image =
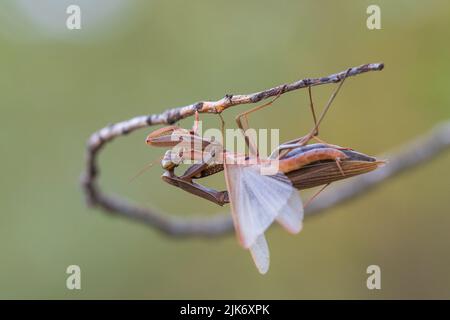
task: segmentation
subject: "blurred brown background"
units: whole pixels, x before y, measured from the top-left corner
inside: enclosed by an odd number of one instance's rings
[[[211,239],[171,239],[145,226],[86,208],[78,182],[83,166],[85,141],[91,133],[107,124],[205,99],[217,99],[228,93],[248,93],[306,77],[324,76],[363,63],[384,61],[386,70],[354,77],[346,82],[322,128],[321,137],[329,142],[352,147],[370,155],[392,150],[450,116],[450,41],[450,3],[446,1],[266,1],[110,1],[4,0],[0,5],[0,85],[2,168],[0,191],[0,298],[177,298],[259,298],[282,299],[337,298],[450,298],[450,188],[449,169],[450,153],[381,186],[365,196],[306,221],[303,232],[295,237],[274,226],[268,233],[272,262],[268,275],[259,276],[248,253],[241,249],[233,236]],[[165,151],[145,146],[144,139],[149,130],[142,130],[109,146],[101,156],[102,184],[108,191],[119,193],[144,204],[177,215],[215,214],[222,209],[161,182],[158,164],[132,183],[128,180],[147,163],[158,158]],[[305,89],[285,95],[273,107],[251,117],[253,127],[281,128],[282,141],[304,134],[311,126]],[[82,291],[68,291],[65,286],[67,265],[79,264],[82,271]],[[79,4],[82,10],[82,29],[71,31],[65,27],[67,5]],[[382,290],[369,291],[366,287],[366,268],[375,263],[382,269]],[[366,8],[370,3],[381,6],[382,29],[370,31],[366,26]],[[334,86],[314,88],[315,104],[323,106]],[[249,107],[241,106],[225,114],[230,127],[236,113]],[[221,175],[208,180],[210,184],[224,188]],[[217,116],[207,115],[202,118],[213,126],[218,124]],[[191,127],[192,118],[181,123]]]

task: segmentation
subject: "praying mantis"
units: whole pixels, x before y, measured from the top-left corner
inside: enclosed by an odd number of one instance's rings
[[[243,134],[251,155],[241,154],[225,150],[221,144],[198,136],[196,131],[198,119],[198,112],[192,131],[175,126],[169,126],[156,130],[147,136],[146,143],[151,146],[170,147],[185,145],[175,162],[172,150],[167,151],[161,163],[165,171],[162,177],[165,182],[220,205],[230,203],[234,225],[240,242],[243,247],[250,250],[254,261],[260,273],[266,273],[269,267],[269,252],[264,233],[275,219],[290,233],[298,233],[302,229],[303,211],[303,204],[296,189],[304,189],[322,185],[326,186],[335,181],[347,178],[374,170],[385,162],[353,150],[324,142],[318,138],[320,124],[344,82],[345,76],[331,96],[320,117],[316,119],[310,86],[308,89],[311,109],[315,125],[308,134],[297,139],[281,144],[266,160],[259,157],[257,149],[251,140],[245,133],[248,126],[247,115],[272,104],[281,95],[283,87],[276,97],[267,103],[249,110],[237,116],[236,122]],[[198,179],[215,174],[221,171],[225,172],[226,191],[218,191],[193,182]],[[197,160],[180,176],[175,175],[175,168],[186,160]],[[276,171],[270,175],[261,175],[260,168],[277,164]],[[314,138],[320,143],[307,144]],[[222,118],[222,133],[224,124]],[[223,161],[216,162],[217,158]]]

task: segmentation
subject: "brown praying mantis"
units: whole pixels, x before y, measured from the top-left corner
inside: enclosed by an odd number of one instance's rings
[[[240,114],[236,119],[237,125],[244,133],[245,141],[252,155],[240,154],[223,149],[222,144],[197,136],[198,113],[192,131],[175,126],[164,127],[149,134],[146,141],[151,146],[173,147],[185,144],[178,154],[178,160],[174,161],[173,150],[167,151],[161,163],[164,169],[163,180],[184,190],[220,205],[230,202],[234,224],[242,246],[250,250],[256,265],[261,273],[267,272],[269,265],[269,250],[263,234],[275,219],[291,233],[297,233],[302,229],[303,205],[296,189],[304,189],[322,185],[326,186],[335,181],[347,178],[374,170],[385,162],[353,150],[326,143],[318,139],[319,126],[346,78],[344,78],[333,93],[317,121],[312,100],[311,87],[308,88],[311,109],[314,121],[314,127],[308,134],[299,138],[282,144],[266,159],[259,158],[257,149],[246,134],[249,114],[272,104],[283,93],[283,87],[277,96],[269,102]],[[218,191],[193,182],[196,180],[225,170],[226,191]],[[186,160],[198,160],[180,176],[175,175],[175,168]],[[263,175],[258,170],[267,165],[271,166],[275,161],[277,166],[276,171],[271,175]],[[314,138],[320,143],[307,144]],[[215,162],[214,159],[221,159],[223,162]],[[224,124],[222,118],[222,133]]]
[[[326,143],[306,144],[313,139],[318,139],[319,126],[345,79],[344,78],[330,98],[322,113],[321,117],[317,120],[312,100],[311,87],[308,87],[310,106],[315,125],[309,133],[301,138],[289,141],[280,145],[269,158],[274,158],[277,154],[280,160],[280,169],[290,180],[295,187],[300,190],[315,187],[369,172],[379,167],[384,162],[354,150]],[[168,150],[162,160],[162,167],[166,170],[162,177],[163,180],[186,191],[222,206],[229,202],[227,191],[217,191],[198,184],[192,181],[215,174],[224,170],[222,163],[211,164],[206,162],[195,163],[191,166],[180,176],[175,175],[175,169],[182,161],[172,162],[173,154]],[[196,123],[193,130],[184,129],[174,125],[161,128],[152,132],[147,136],[146,143],[151,146],[164,147],[176,147],[182,140],[192,144],[200,143],[202,150],[215,143],[196,135],[195,131]],[[241,131],[246,132],[242,119],[246,120],[248,126],[247,116],[251,113],[273,104],[283,91],[281,89],[279,94],[271,101],[240,114],[235,119]],[[252,150],[256,149],[250,139],[245,135],[246,143]],[[216,149],[221,146],[215,144]],[[196,117],[198,122],[198,113]]]
[[[281,168],[283,172],[297,189],[301,190],[315,187],[369,172],[379,167],[385,162],[354,150],[324,143],[316,143],[307,145],[298,145],[281,157]],[[168,150],[161,161],[162,166],[165,170],[162,179],[166,182],[221,206],[230,202],[226,191],[217,191],[199,184],[193,181],[224,171],[223,163],[212,164],[205,162],[196,163],[191,166],[180,176],[175,175],[175,170],[183,161],[174,162],[172,150]],[[147,145],[163,147],[173,147],[179,144],[179,140],[171,140],[175,131],[185,130],[175,126],[169,126],[153,132],[147,138]],[[189,139],[195,137],[191,131],[186,130],[185,137]],[[202,140],[202,146],[210,146],[210,141]],[[282,144],[281,148],[288,145]],[[183,155],[178,155],[181,159]]]

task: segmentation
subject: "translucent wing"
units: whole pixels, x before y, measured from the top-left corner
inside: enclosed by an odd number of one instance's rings
[[[284,227],[291,232],[295,233],[301,230],[303,215],[303,208],[301,200],[297,190],[291,184],[289,179],[280,173],[271,176],[265,175],[261,175],[258,165],[225,164],[225,172],[232,214],[236,231],[243,247],[248,248],[255,244],[256,239],[263,234],[275,219]]]
[[[249,249],[251,253],[254,262],[257,267],[258,271],[262,274],[264,274],[268,271],[270,263],[270,258],[268,246],[266,240],[264,236],[264,234],[263,234],[258,237],[254,243]]]
[[[294,234],[299,233],[302,229],[302,224],[304,213],[303,204],[297,190],[293,188],[293,194],[289,197],[288,201],[285,205],[281,210],[280,214],[276,218],[277,222],[285,228],[289,232]],[[290,183],[289,179],[285,177],[289,182]]]

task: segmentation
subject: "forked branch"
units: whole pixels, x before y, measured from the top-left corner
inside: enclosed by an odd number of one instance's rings
[[[99,174],[97,163],[97,156],[104,145],[117,137],[124,135],[141,128],[159,124],[171,124],[195,114],[195,110],[201,113],[219,113],[230,107],[241,104],[255,103],[284,93],[306,87],[339,82],[348,73],[348,77],[371,71],[383,70],[383,63],[358,66],[326,77],[300,80],[286,85],[282,85],[256,93],[245,95],[227,95],[223,98],[213,102],[207,101],[199,102],[186,106],[168,110],[160,114],[137,117],[108,126],[94,133],[88,141],[86,155],[86,167],[82,177],[82,185],[88,204],[92,206],[97,206],[109,212],[139,221],[170,235],[183,236],[217,236],[233,230],[230,214],[220,214],[212,217],[186,218],[170,215],[136,205],[116,195],[105,194],[99,187],[97,181]],[[335,187],[322,195],[319,201],[312,202],[305,212],[309,215],[317,213],[360,195],[390,178],[419,165],[438,155],[441,151],[450,148],[450,121],[435,128],[431,132],[407,145],[398,152],[388,156],[389,162],[386,166],[375,171],[352,179]]]

